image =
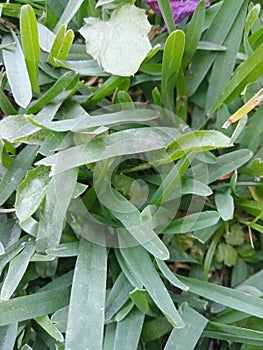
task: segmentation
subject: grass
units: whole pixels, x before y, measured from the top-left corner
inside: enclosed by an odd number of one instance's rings
[[[188,350],[263,349],[262,321],[263,317],[262,248],[263,218],[263,140],[262,97],[263,46],[262,13],[259,1],[250,2],[242,0],[212,1],[208,9],[202,0],[194,14],[174,27],[168,0],[159,1],[162,17],[154,14],[144,2],[118,5],[113,2],[110,6],[103,0],[97,8],[95,0],[69,1],[41,1],[0,2],[0,113],[0,273],[0,349],[133,350]],[[150,34],[152,51],[144,53],[150,40],[143,34],[149,25],[148,19],[153,27]],[[147,10],[148,20],[138,8]],[[128,24],[127,17],[129,12],[133,14]]]

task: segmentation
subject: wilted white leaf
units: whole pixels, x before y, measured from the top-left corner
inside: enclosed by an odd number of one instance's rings
[[[138,8],[131,4],[126,4],[114,10],[109,21],[104,21],[93,17],[85,19],[86,24],[80,29],[80,33],[86,39],[86,49],[88,54],[98,61],[105,71],[114,75],[125,76],[130,76],[135,74],[138,70],[140,65],[151,49],[151,45],[147,35],[151,28],[144,10]]]

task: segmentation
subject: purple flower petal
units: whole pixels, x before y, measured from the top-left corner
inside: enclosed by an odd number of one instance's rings
[[[170,0],[170,3],[175,23],[179,23],[180,22],[186,17],[192,14],[195,10],[200,0]],[[158,14],[161,15],[157,0],[144,0],[145,2],[149,4],[152,9]],[[211,6],[210,5],[210,1],[209,0],[205,0],[206,6],[207,7]]]

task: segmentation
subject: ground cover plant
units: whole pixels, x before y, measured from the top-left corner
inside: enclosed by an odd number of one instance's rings
[[[262,250],[263,218],[263,108],[262,104],[263,36],[261,1],[235,0],[211,1],[159,1],[93,0],[54,0],[14,1],[0,2],[0,273],[0,349],[142,350],[240,349],[247,350],[263,349],[263,254]]]

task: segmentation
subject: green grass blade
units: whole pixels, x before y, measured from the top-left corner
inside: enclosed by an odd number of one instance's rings
[[[232,219],[233,218],[234,210],[234,200],[230,192],[231,191],[228,191],[224,193],[217,192],[215,195],[215,202],[217,210],[219,213],[222,219],[222,220],[227,221]]]
[[[212,108],[219,97],[222,93],[225,87],[228,83],[236,64],[236,57],[238,53],[242,39],[242,29],[244,25],[246,17],[247,6],[247,2],[245,0],[242,6],[230,31],[229,32],[224,44],[227,48],[227,50],[218,54],[214,62],[211,75],[209,79],[209,84],[207,93],[206,98],[206,107],[205,105],[206,114],[210,114]]]
[[[200,230],[214,225],[219,221],[220,217],[219,213],[215,211],[203,211],[205,212],[200,212],[192,214],[190,214],[174,220],[171,223],[163,232],[163,234],[172,234],[185,233],[197,230]]]
[[[3,300],[7,300],[11,297],[22,278],[28,266],[30,259],[33,254],[35,250],[35,241],[31,240],[27,242],[27,243],[24,249],[12,260],[11,260],[7,274],[2,285],[0,299]]]
[[[72,169],[63,173],[58,176],[54,176],[50,182],[47,189],[46,198],[43,209],[43,213],[41,217],[40,216],[38,231],[36,239],[36,250],[43,253],[49,248],[55,247],[59,244],[63,227],[64,222],[67,209],[74,192],[75,187],[77,179],[77,173],[76,169]]]
[[[27,113],[30,114],[34,114],[41,110],[44,107],[49,103],[57,96],[62,92],[65,91],[78,75],[74,72],[66,72],[65,74],[61,76],[49,90],[28,108]]]
[[[211,112],[215,112],[223,103],[227,103],[231,102],[234,98],[239,96],[239,95],[246,86],[248,84],[252,83],[258,79],[262,76],[263,66],[262,55],[263,57],[263,42],[246,61],[236,69],[236,70],[228,85],[225,88],[222,94],[215,103]]]
[[[163,276],[171,283],[176,287],[184,291],[188,291],[189,289],[189,287],[187,286],[178,279],[174,274],[168,267],[164,261],[157,259],[156,260],[157,264]]]
[[[62,42],[61,43],[59,51],[56,57],[54,57],[55,65],[56,67],[57,65],[56,60],[66,60],[67,56],[69,52],[75,36],[73,31],[72,30],[68,30],[65,34],[65,35]]]
[[[24,236],[24,237],[20,239],[6,248],[5,253],[0,256],[0,273],[2,273],[3,268],[20,252],[21,252],[29,240],[29,236]],[[14,229],[14,227],[11,228]],[[11,229],[9,228],[8,228],[9,230]],[[18,232],[19,234],[21,233],[19,232]]]
[[[124,304],[129,298],[129,294],[134,288],[129,282],[126,277],[124,273],[120,273],[120,274],[117,279],[110,291],[107,297],[105,305],[105,321],[109,321],[121,308]]]
[[[180,30],[176,30],[170,34],[166,41],[163,56],[162,70],[161,89],[161,96],[163,105],[166,109],[170,110],[174,110],[174,90],[176,82],[180,69],[184,50],[185,40],[185,36],[184,32]]]
[[[144,222],[141,218],[140,211],[129,201],[125,197],[118,194],[119,197],[121,198],[123,207],[118,210],[114,209],[111,210],[113,215],[119,220],[136,241],[132,245],[140,244],[153,255],[159,259],[164,260],[169,257],[169,252],[167,248],[160,238],[156,234],[152,227],[152,220]],[[103,201],[108,203],[109,205],[113,206],[113,204],[119,204],[114,196],[113,197],[109,196],[109,192],[103,196]],[[126,245],[126,238],[129,239],[129,237],[121,236],[120,239],[123,245],[128,246],[130,245],[128,241]],[[125,205],[125,211],[123,209]]]
[[[62,43],[66,34],[67,29],[67,25],[65,24],[64,24],[60,26],[58,30],[53,43],[47,60],[51,65],[55,65],[55,63],[54,58],[57,57],[61,47],[61,43]]]
[[[92,140],[87,146],[86,144],[70,148],[55,155],[50,156],[39,161],[37,165],[43,164],[52,166],[52,173],[57,174],[69,169],[77,167],[81,165],[87,164],[121,155],[127,155],[162,149],[173,139],[166,133],[162,133],[160,128],[156,129],[147,127],[149,128],[140,128],[121,131]]]
[[[11,46],[3,50],[3,59],[9,84],[15,100],[18,105],[25,108],[27,107],[32,98],[32,93],[30,79],[28,73],[24,56],[23,52],[18,39],[14,33],[12,33],[12,37],[5,36],[3,40],[4,43],[15,42],[15,46]]]
[[[106,247],[97,245],[89,242],[82,238],[80,242],[79,255],[76,264],[69,307],[69,314],[66,338],[66,349],[102,349],[104,322],[104,308],[106,288],[107,258],[107,254]]]
[[[51,256],[60,257],[69,257],[76,256],[78,255],[79,247],[79,242],[73,242],[71,243],[64,243],[60,244],[56,247],[53,247],[46,250],[47,251],[45,252]]]
[[[189,156],[186,156],[179,160],[177,164],[173,166],[173,167],[169,173],[163,180],[160,186],[154,194],[152,198],[150,203],[154,205],[160,205],[168,199],[172,192],[174,192],[176,188],[181,186],[181,182],[184,174],[190,165],[193,157]]]
[[[27,116],[18,114],[20,115],[9,116],[3,119],[0,123],[0,136],[4,139],[11,143],[15,143],[20,137],[27,136],[32,134],[39,130],[39,128],[34,125],[32,125],[29,121]]]
[[[13,324],[5,326],[1,326],[0,329],[0,349],[3,350],[9,350],[14,349],[17,333],[17,323],[13,323]]]
[[[58,21],[54,30],[56,32],[58,31],[61,25],[68,24],[77,12],[84,1],[85,0],[69,0],[66,5],[64,9],[63,13]]]
[[[171,158],[174,160],[178,159],[188,152],[193,151],[202,152],[219,148],[225,148],[231,146],[230,142],[230,138],[229,138],[222,133],[215,130],[199,130],[195,131],[192,131],[178,137],[168,145],[166,149],[169,153]]]
[[[207,31],[203,37],[203,40],[209,42],[216,44],[222,45],[230,30],[232,26],[235,21],[240,9],[244,2],[243,0],[229,0],[223,2]],[[213,63],[216,57],[216,52],[211,52],[199,51],[194,57],[191,67],[191,73],[189,73],[187,77],[188,87],[188,92],[190,96],[193,95],[201,83],[204,79],[206,75]]]
[[[158,0],[158,4],[163,18],[167,27],[169,33],[170,33],[176,29],[174,20],[169,0]]]
[[[174,329],[171,333],[165,346],[164,350],[194,350],[197,342],[201,336],[206,325],[208,321],[207,319],[193,309],[187,305],[184,305],[182,312],[182,318],[185,324],[185,327],[181,329]]]
[[[22,181],[27,172],[35,158],[39,146],[34,146],[28,145],[18,154],[7,171],[5,173],[0,183],[0,205],[2,205],[16,189],[17,187]]]
[[[117,88],[121,89],[122,84],[123,85],[129,85],[130,83],[130,79],[126,77],[116,76],[112,76],[106,80],[88,99],[83,106],[87,107],[91,105],[95,105],[100,100],[108,95]]]
[[[168,292],[158,274],[146,250],[139,246],[138,247],[126,248],[120,249],[121,254],[132,272],[136,277],[143,285],[158,307],[163,313],[171,323],[174,327],[179,328],[185,327],[183,322],[170,297]]]
[[[143,285],[141,281],[133,274],[131,269],[129,265],[128,265],[126,261],[121,254],[120,251],[115,249],[115,254],[122,271],[125,275],[127,279],[132,286],[137,289],[142,289],[143,287]]]
[[[64,338],[62,334],[52,322],[48,316],[49,315],[44,315],[36,318],[35,319],[36,322],[52,337],[56,340],[60,342],[64,342]]]
[[[14,115],[18,113],[11,103],[5,94],[2,88],[0,86],[0,103],[1,109],[5,115]]]
[[[139,310],[135,306],[130,313],[121,321],[117,323],[114,346],[114,350],[123,349],[128,350],[132,350],[137,349],[141,333],[145,315]]]
[[[6,301],[0,303],[0,325],[6,325],[25,320],[30,319],[43,315],[52,313],[63,307],[67,305],[69,301],[70,289],[68,288],[57,288],[49,291],[41,292],[26,296],[16,298]]]
[[[244,293],[240,291],[231,289],[226,287],[190,278],[180,276],[176,276],[190,288],[190,292],[198,295],[231,308],[237,310],[247,313],[249,315],[253,315],[263,319],[263,300],[258,297]]]
[[[263,346],[263,332],[234,326],[221,324],[219,323],[209,322],[206,327],[203,336],[206,337],[227,341],[231,341],[237,343],[248,344],[261,347]]]
[[[59,132],[67,131],[78,132],[92,131],[95,127],[108,126],[125,122],[136,122],[141,123],[157,119],[156,112],[145,109],[139,110],[122,111],[109,114],[96,115],[95,117],[91,117],[88,113],[79,106],[78,108],[72,108],[68,114],[72,117],[72,113],[76,113],[78,117],[65,120],[57,121],[53,122],[45,121],[42,123],[37,123],[40,127],[42,126],[48,129]],[[15,116],[11,116],[13,117],[11,120],[15,120]],[[28,116],[29,121],[33,120]],[[6,121],[9,118],[5,118]]]
[[[190,22],[187,27],[185,34],[185,47],[183,59],[183,67],[187,67],[191,61],[193,56],[195,53],[199,43],[201,37],[205,16],[205,12],[206,8],[205,1],[200,1],[196,9]]]
[[[171,324],[165,317],[160,317],[153,319],[154,320],[145,321],[142,332],[142,339],[147,343],[159,338],[171,331],[173,328]]]
[[[57,34],[52,45],[48,58],[48,63],[58,68],[59,64],[57,61],[62,60],[66,60],[69,51],[73,42],[74,38],[74,33],[71,29],[67,31],[67,27],[64,23],[59,29]]]
[[[105,335],[104,337],[103,350],[114,350],[115,335],[116,331],[116,323],[108,323],[106,326]]]
[[[34,213],[41,203],[45,195],[49,180],[49,169],[45,167],[41,166],[29,171],[28,172],[24,180],[18,187],[15,204],[16,212],[18,218],[21,222],[27,219]]]
[[[221,177],[237,169],[246,163],[251,158],[253,153],[249,150],[245,149],[240,149],[218,157],[216,164],[207,164],[207,168],[200,164],[194,168],[192,168],[193,172],[193,178],[197,178],[201,181],[208,181],[208,183],[212,183]]]
[[[38,35],[38,30],[37,23],[35,15],[33,8],[29,5],[24,5],[21,7],[20,18],[20,22],[21,40],[27,68],[32,88],[32,90],[39,96],[40,92],[38,80],[38,66],[40,53],[40,49]]]

